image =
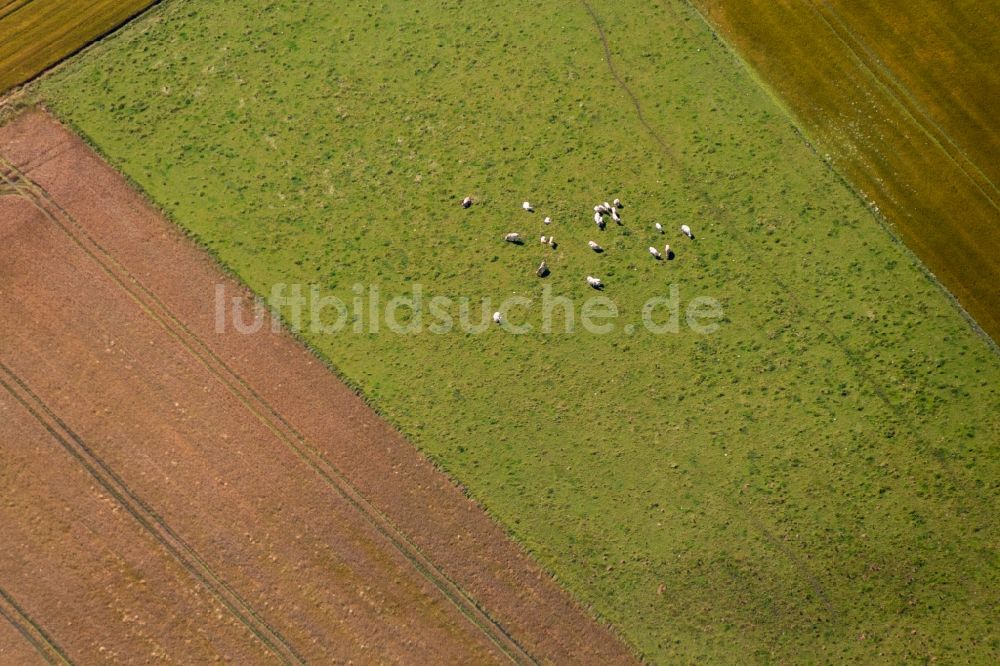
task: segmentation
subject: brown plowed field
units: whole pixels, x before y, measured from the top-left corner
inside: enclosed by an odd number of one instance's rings
[[[289,335],[265,327],[255,335],[215,332],[215,286],[250,297],[133,191],[83,143],[41,111],[31,111],[0,129],[0,462],[0,481],[5,489],[0,517],[0,660],[18,662],[34,654],[48,661],[195,662],[224,658],[240,663],[312,661],[479,663],[504,660],[611,663],[631,660],[626,648],[576,606],[487,516]]]

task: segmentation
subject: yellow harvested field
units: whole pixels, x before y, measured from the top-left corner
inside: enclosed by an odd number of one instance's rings
[[[883,2],[858,2],[851,0],[694,0],[694,4],[790,111],[810,139],[871,203],[876,204],[898,233],[995,341],[1000,339],[1000,126],[995,106],[1000,94],[1000,16],[986,0]]]
[[[0,0],[0,93],[27,81],[54,64],[107,33],[153,4],[154,0]]]

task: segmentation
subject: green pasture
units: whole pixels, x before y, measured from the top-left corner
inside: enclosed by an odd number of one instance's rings
[[[354,283],[378,285],[385,300],[421,285],[426,294],[499,301],[516,293],[540,301],[543,284],[577,304],[595,295],[583,278],[598,275],[620,314],[612,335],[539,331],[541,308],[520,308],[509,317],[537,325],[532,333],[514,336],[492,326],[482,334],[315,333],[300,334],[395,425],[488,509],[567,588],[651,662],[676,662],[997,660],[1000,359],[934,281],[798,135],[790,121],[685,2],[593,0],[625,92],[608,67],[595,20],[582,2],[471,0],[246,3],[229,0],[168,1],[42,81],[36,93],[252,289],[266,296],[276,282],[314,285],[351,303]],[[676,284],[682,305],[699,295],[719,300],[726,314],[715,334],[624,332],[649,298],[668,295]],[[594,203],[621,197],[624,224],[599,232],[591,219]],[[656,263],[646,248],[670,242],[676,260]],[[500,240],[512,230],[528,239],[520,248]],[[544,282],[533,271],[544,257],[553,272]],[[538,244],[540,234],[556,235],[555,251]],[[676,230],[684,222],[698,235],[691,243]],[[469,211],[457,204],[468,193],[478,201]],[[607,248],[602,256],[589,251],[590,238]],[[536,205],[535,215],[520,211],[525,198]]]

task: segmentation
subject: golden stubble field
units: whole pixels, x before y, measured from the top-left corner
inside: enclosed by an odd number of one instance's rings
[[[980,1],[948,3],[919,0],[903,3],[849,2],[845,0],[694,0],[695,5],[789,110],[814,144],[872,205],[877,206],[896,231],[995,341],[1000,333],[1000,145],[994,105],[1000,96],[1000,19],[992,3]]]
[[[0,0],[0,93],[25,82],[105,34],[151,5],[154,0],[93,0],[88,2],[59,0]]]

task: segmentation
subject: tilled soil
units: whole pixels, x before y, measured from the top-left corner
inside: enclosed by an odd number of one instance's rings
[[[572,601],[489,517],[291,336],[266,326],[253,335],[216,331],[215,290],[251,298],[78,139],[42,111],[34,109],[0,129],[0,304],[0,481],[4,489],[0,517],[0,661],[154,661],[482,663],[499,661],[619,663],[633,660],[627,648]]]

